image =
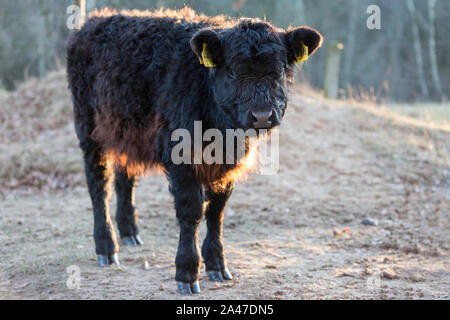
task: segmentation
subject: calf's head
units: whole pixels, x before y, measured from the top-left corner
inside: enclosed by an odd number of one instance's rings
[[[287,103],[287,85],[292,76],[295,64],[305,60],[316,51],[322,42],[322,37],[318,31],[308,27],[300,27],[286,31],[278,31],[268,23],[249,20],[244,20],[232,28],[218,31],[211,29],[204,29],[197,32],[191,39],[191,46],[202,64],[210,69],[210,79],[217,104],[232,118],[236,128],[249,129],[270,129],[280,124],[285,112]]]

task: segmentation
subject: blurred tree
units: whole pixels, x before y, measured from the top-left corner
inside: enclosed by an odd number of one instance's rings
[[[343,83],[345,88],[352,80],[351,77],[352,62],[354,58],[355,45],[357,36],[356,29],[358,17],[361,7],[359,6],[360,2],[357,0],[350,0],[351,8],[347,19],[348,23],[346,39],[345,44],[344,57],[343,66],[342,79],[341,83]]]
[[[428,29],[429,51],[430,61],[432,77],[439,99],[442,100],[442,90],[438,68],[437,62],[436,49],[435,20],[436,0],[428,0],[428,4],[429,22]]]
[[[422,94],[427,99],[429,95],[424,73],[424,65],[423,61],[421,43],[420,39],[418,23],[417,21],[418,17],[416,13],[416,9],[413,0],[407,0],[407,6],[412,17],[412,31],[413,35],[414,47],[416,57],[417,69],[417,74],[419,78],[419,82]]]
[[[410,0],[400,1],[369,0],[168,0],[86,0],[87,11],[106,6],[118,8],[156,9],[160,7],[181,8],[186,4],[198,11],[209,15],[224,14],[236,17],[245,16],[254,16],[265,17],[276,25],[282,27],[298,25],[309,25],[321,31],[326,41],[334,40],[344,44],[339,81],[342,87],[364,88],[367,92],[371,90],[381,95],[388,94],[390,99],[398,101],[424,99],[445,100],[450,90],[450,41],[447,36],[450,32],[450,1],[435,0],[419,1]],[[19,82],[29,76],[41,76],[58,66],[57,60],[64,61],[64,49],[65,41],[70,31],[66,26],[66,10],[69,5],[73,5],[75,0],[18,0],[12,1],[0,0],[0,86],[10,90]],[[326,50],[319,50],[312,60],[303,65],[302,78],[317,87],[323,87],[326,64]],[[381,30],[369,30],[365,23],[367,17],[366,10],[369,5],[379,5],[382,13]]]

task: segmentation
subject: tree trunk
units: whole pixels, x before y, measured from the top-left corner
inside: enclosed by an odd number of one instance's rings
[[[417,67],[417,73],[422,94],[424,98],[428,98],[429,94],[424,74],[423,58],[422,55],[420,39],[419,31],[415,6],[413,0],[407,0],[407,6],[410,12],[412,19],[412,30],[414,41],[414,48],[416,57]]]
[[[75,5],[77,5],[80,9],[80,13],[79,28],[81,29],[86,20],[86,0],[75,0]]]
[[[333,99],[337,99],[339,92],[339,79],[340,57],[340,53],[343,48],[343,44],[333,41],[328,42],[327,50],[326,67],[324,88],[326,97]]]
[[[351,10],[349,15],[348,26],[347,40],[345,46],[343,66],[342,83],[346,86],[351,83],[352,77],[351,72],[353,64],[353,60],[355,44],[357,35],[356,30],[357,20],[359,12],[359,0],[351,0],[350,2]]]
[[[402,61],[400,57],[402,50],[397,44],[402,41],[403,33],[405,32],[403,23],[402,22],[405,18],[400,10],[395,10],[391,8],[391,14],[389,22],[392,28],[388,37],[388,39],[392,45],[388,45],[389,53],[389,94],[389,101],[394,102],[399,96],[399,91],[402,87],[400,83],[399,84],[402,74]],[[396,4],[394,3],[390,3],[391,6]]]
[[[37,52],[38,56],[38,77],[44,77],[47,69],[46,64],[47,46],[46,45],[46,31],[45,24],[46,16],[46,11],[44,7],[44,0],[39,0],[38,4],[39,8],[39,12],[37,32],[37,42],[38,48]]]
[[[442,88],[439,75],[437,63],[436,47],[435,34],[435,20],[436,0],[428,0],[429,24],[428,28],[429,38],[428,36],[429,44],[429,51],[431,71],[433,82],[437,92],[439,98],[442,102]]]

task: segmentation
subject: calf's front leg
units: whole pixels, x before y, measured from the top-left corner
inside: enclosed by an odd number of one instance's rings
[[[200,289],[198,280],[199,274],[200,262],[198,244],[198,227],[203,215],[202,209],[203,199],[202,185],[197,182],[194,174],[191,168],[185,165],[173,165],[166,167],[170,187],[168,188],[174,197],[176,214],[180,229],[179,244],[176,259],[176,277],[178,290],[183,294],[199,293]]]
[[[234,184],[230,182],[224,189],[219,191],[212,189],[206,189],[206,197],[209,202],[205,214],[207,222],[207,234],[202,247],[202,255],[206,265],[206,269],[209,279],[216,282],[221,282],[224,280],[231,280],[232,276],[228,269],[226,259],[224,254],[222,237],[223,233],[223,218],[226,204],[232,192]]]

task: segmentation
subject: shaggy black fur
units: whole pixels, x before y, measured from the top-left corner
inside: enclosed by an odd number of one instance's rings
[[[271,26],[268,22],[255,19],[231,20],[225,17],[197,16],[189,7],[179,11],[162,10],[155,12],[116,12],[105,10],[95,13],[80,30],[71,36],[67,46],[67,75],[73,98],[76,131],[84,154],[86,178],[94,209],[94,237],[100,264],[118,263],[117,254],[119,247],[108,210],[111,183],[115,174],[115,187],[118,198],[117,221],[120,235],[126,244],[142,244],[138,235],[137,214],[134,202],[135,181],[139,174],[149,169],[162,168],[168,178],[180,227],[180,238],[176,262],[176,280],[182,293],[199,292],[198,282],[200,261],[197,239],[198,226],[204,214],[209,228],[201,251],[211,280],[231,279],[223,251],[222,224],[224,209],[233,188],[234,179],[246,169],[236,165],[175,165],[171,159],[171,151],[176,142],[171,141],[171,133],[178,128],[184,128],[193,133],[194,121],[202,121],[203,131],[214,127],[225,133],[225,129],[271,128],[279,125],[287,106],[286,86],[294,68],[295,61],[304,54],[302,43],[307,46],[310,56],[320,45],[323,37],[314,29],[302,27],[285,31]],[[215,66],[209,68],[202,53],[205,43],[207,59]],[[206,196],[208,204],[204,213],[202,208]]]

